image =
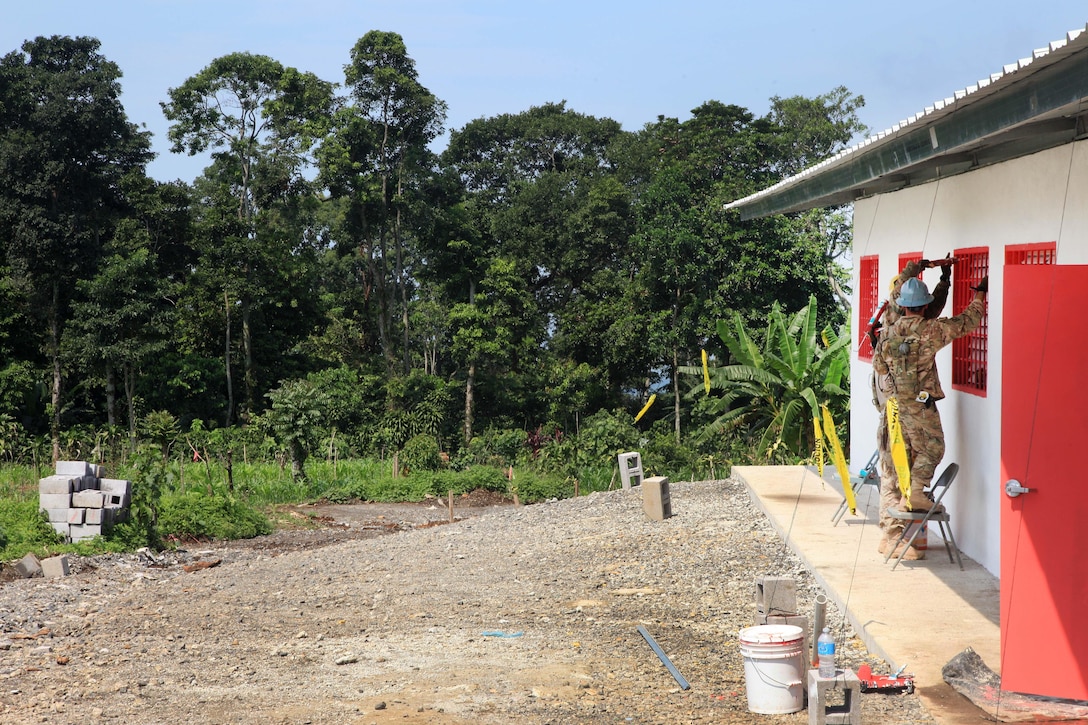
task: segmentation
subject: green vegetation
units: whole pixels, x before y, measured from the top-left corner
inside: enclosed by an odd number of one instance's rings
[[[831,334],[848,318],[841,255],[849,246],[849,225],[837,210],[746,221],[723,206],[838,152],[862,129],[856,114],[864,101],[841,87],[816,98],[772,98],[767,115],[708,99],[683,120],[661,116],[633,131],[553,102],[444,129],[446,105],[425,87],[400,35],[371,30],[346,51],[343,79],[322,79],[264,56],[235,51],[214,59],[163,95],[174,153],[212,153],[212,161],[198,179],[160,183],[148,178],[149,135],[127,121],[120,95],[122,69],[103,56],[96,38],[39,37],[0,58],[0,499],[5,505],[1,554],[54,547],[31,505],[37,479],[58,459],[103,462],[112,475],[134,481],[133,517],[97,547],[159,546],[173,538],[249,536],[265,530],[277,504],[321,500],[409,500],[483,488],[532,502],[615,486],[615,454],[641,450],[645,468],[679,480],[723,475],[733,460],[798,460],[807,456],[810,412],[828,402],[839,421],[845,404],[844,333]],[[717,360],[712,395],[685,397],[680,384],[705,349]],[[762,340],[746,327],[770,318]],[[449,130],[446,149],[431,148]]]

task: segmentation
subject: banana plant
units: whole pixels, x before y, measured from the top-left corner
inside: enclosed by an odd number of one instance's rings
[[[711,391],[702,405],[714,418],[701,432],[704,438],[738,430],[753,439],[758,435],[757,454],[767,459],[786,456],[806,458],[814,445],[813,418],[819,418],[824,404],[834,411],[843,411],[848,400],[849,336],[845,331],[836,332],[829,327],[816,334],[817,303],[813,295],[806,306],[788,318],[776,302],[768,314],[768,324],[760,346],[740,315],[734,312],[731,320],[718,320],[717,334],[731,354],[732,364],[709,368],[685,367],[680,372],[699,376],[699,383],[693,386],[689,397],[698,396],[703,389],[704,373],[709,378]]]

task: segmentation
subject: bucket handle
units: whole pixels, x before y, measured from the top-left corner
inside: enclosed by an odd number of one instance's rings
[[[791,688],[796,686],[800,686],[804,683],[800,680],[798,680],[787,682],[781,682],[767,676],[758,668],[755,668],[755,670],[761,680],[766,683]]]

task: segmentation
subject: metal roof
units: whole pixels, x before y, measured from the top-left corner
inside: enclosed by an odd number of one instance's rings
[[[759,192],[727,204],[725,209],[739,209],[743,219],[851,203],[857,199],[927,182],[1088,137],[1088,31],[1088,25],[1022,59],[932,105],[896,125],[797,174]]]

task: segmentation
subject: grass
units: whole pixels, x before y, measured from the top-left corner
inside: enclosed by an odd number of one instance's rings
[[[277,525],[297,526],[297,522],[287,521],[277,509],[283,505],[323,501],[342,503],[353,501],[394,502],[419,501],[431,496],[457,495],[479,489],[516,494],[526,504],[574,495],[574,479],[517,468],[513,482],[509,481],[504,470],[489,466],[475,466],[465,470],[420,471],[394,478],[390,460],[358,459],[342,461],[311,460],[306,466],[307,480],[293,481],[288,467],[271,463],[236,463],[232,470],[233,487],[229,483],[226,468],[215,462],[170,461],[157,480],[164,482],[155,495],[156,525],[149,511],[138,511],[134,502],[134,521],[116,526],[110,536],[74,544],[62,543],[38,509],[38,471],[28,466],[0,466],[0,561],[12,561],[31,551],[40,556],[68,553],[88,554],[133,549],[150,541],[246,538],[270,532]],[[581,495],[609,488],[614,470],[607,465],[581,471],[578,488]],[[115,470],[107,465],[107,476],[134,481],[133,500],[140,499],[142,481],[150,480],[145,472],[121,466]]]

